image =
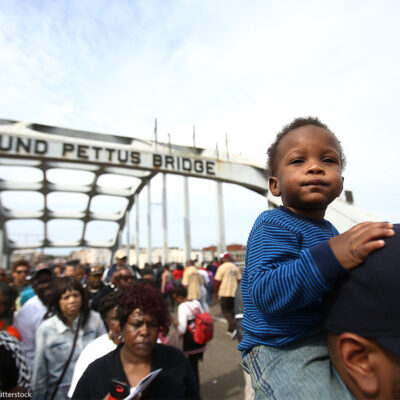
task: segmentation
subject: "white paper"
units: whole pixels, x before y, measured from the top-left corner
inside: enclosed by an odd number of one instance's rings
[[[123,400],[129,400],[133,399],[139,394],[143,393],[143,392],[157,376],[162,370],[162,368],[153,371],[141,380],[138,384],[138,385],[130,389],[130,394]]]

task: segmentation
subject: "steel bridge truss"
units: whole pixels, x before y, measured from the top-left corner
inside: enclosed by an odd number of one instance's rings
[[[280,200],[271,196],[268,190],[268,179],[263,166],[239,156],[196,147],[190,147],[113,135],[74,130],[26,122],[0,120],[0,193],[0,248],[4,265],[13,251],[20,249],[80,247],[108,248],[112,255],[121,243],[121,233],[125,226],[129,213],[139,194],[152,178],[159,173],[170,174],[213,180],[220,184],[224,182],[237,184],[267,197],[269,206],[274,208],[280,204]],[[326,218],[333,222],[341,232],[359,222],[377,219],[339,197],[328,209]],[[8,232],[8,224],[30,220],[39,221],[42,225],[40,237],[30,241],[12,239]],[[52,226],[63,220],[74,221],[81,232],[72,240],[56,240],[51,236]],[[67,207],[56,209],[51,204],[55,193],[64,198],[74,194],[85,198],[80,209],[66,211]],[[91,240],[88,234],[90,225],[100,221],[114,227],[114,235],[102,241]],[[17,209],[7,200],[7,194],[17,195],[26,205],[33,201],[33,194],[42,196],[41,205],[33,210]],[[95,206],[99,198],[105,200],[110,197],[120,200],[121,205],[117,211],[111,212],[98,211]],[[113,184],[117,177],[125,179],[127,184],[118,187]],[[217,203],[222,208],[222,202],[217,193]],[[223,216],[223,208],[216,213]],[[220,227],[219,234],[224,234],[224,229]],[[70,178],[78,172],[72,183]]]
[[[120,235],[126,224],[126,215],[131,209],[138,195],[153,177],[159,173],[175,174],[238,184],[263,195],[267,193],[267,180],[262,167],[241,157],[195,147],[188,147],[119,136],[80,131],[24,122],[0,120],[0,168],[3,172],[0,182],[0,226],[1,234],[0,243],[2,254],[9,256],[13,250],[34,248],[77,247],[108,248],[113,253],[120,244]],[[11,239],[7,228],[10,223],[29,220],[41,221],[42,227],[42,236],[31,241]],[[54,240],[50,233],[50,225],[62,220],[76,221],[82,227],[79,236],[73,240]],[[51,205],[51,197],[54,193],[83,195],[87,199],[79,211],[60,209],[56,210]],[[29,211],[14,209],[10,203],[3,204],[7,194],[16,194],[28,204],[33,193],[40,194],[43,198],[41,208]],[[114,236],[104,241],[89,240],[88,226],[95,221],[110,222],[114,227]],[[104,213],[96,211],[94,205],[99,197],[110,196],[121,199],[123,204],[117,212]],[[78,171],[85,173],[84,180],[79,174],[73,183],[53,180],[51,176],[58,172],[68,177]],[[117,187],[105,183],[114,177],[125,177],[130,183],[124,187]]]

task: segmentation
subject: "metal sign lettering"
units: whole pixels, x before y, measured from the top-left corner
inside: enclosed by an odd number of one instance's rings
[[[130,166],[138,168],[154,169],[166,171],[182,172],[186,172],[194,174],[216,176],[216,162],[211,160],[198,159],[158,153],[152,153],[118,148],[97,146],[45,140],[26,137],[3,135],[0,138],[0,154],[4,155],[15,156],[41,157],[52,158],[59,160],[108,164],[120,166]]]

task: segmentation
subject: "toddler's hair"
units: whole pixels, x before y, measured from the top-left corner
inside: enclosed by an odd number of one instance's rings
[[[275,172],[275,168],[277,151],[279,144],[283,137],[293,130],[307,125],[311,125],[322,128],[326,130],[332,134],[337,140],[340,154],[341,167],[343,170],[346,164],[346,159],[340,142],[337,138],[335,134],[329,129],[327,125],[323,123],[316,117],[308,117],[304,118],[298,118],[294,119],[291,123],[283,127],[283,128],[277,135],[274,142],[270,146],[267,151],[268,160],[266,172],[268,176],[274,176]]]

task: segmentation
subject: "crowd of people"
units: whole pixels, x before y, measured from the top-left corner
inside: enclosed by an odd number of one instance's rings
[[[141,394],[142,398],[163,399],[200,399],[200,384],[198,363],[202,358],[207,345],[194,343],[191,329],[194,325],[196,311],[209,311],[210,304],[218,299],[214,293],[229,285],[232,297],[240,280],[240,270],[230,259],[229,253],[207,264],[189,260],[186,266],[176,264],[164,265],[145,265],[142,269],[128,265],[126,253],[121,250],[115,254],[115,263],[108,268],[97,266],[84,266],[74,263],[63,265],[40,264],[33,266],[23,259],[14,262],[11,273],[0,269],[0,341],[0,351],[7,363],[0,365],[0,391],[17,391],[30,393],[34,399],[75,399],[103,398],[110,393],[113,380],[124,383],[129,387],[134,387],[153,370],[162,369],[154,382]],[[175,328],[175,332],[180,339],[179,344],[168,343],[171,323]],[[224,273],[225,264],[231,265],[238,271],[235,275]],[[226,306],[221,302],[221,308],[226,315]],[[235,329],[230,326],[228,332],[231,336]]]

